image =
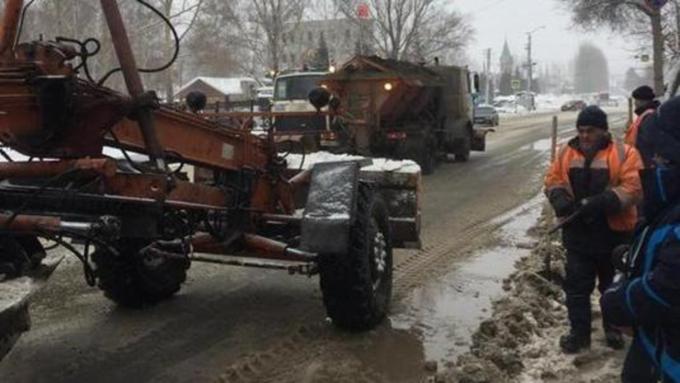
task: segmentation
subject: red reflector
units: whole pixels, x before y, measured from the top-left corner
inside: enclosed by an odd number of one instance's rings
[[[323,140],[335,140],[337,137],[336,133],[334,132],[323,132],[321,136]]]
[[[387,135],[387,139],[392,140],[404,140],[407,138],[407,134],[404,132],[388,132]]]

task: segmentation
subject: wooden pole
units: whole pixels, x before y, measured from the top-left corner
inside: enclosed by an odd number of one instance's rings
[[[632,124],[633,120],[633,100],[630,96],[628,99],[628,120],[626,128],[626,131],[631,124]]]
[[[551,147],[551,162],[555,161],[557,151],[557,147],[558,125],[558,117],[559,116],[555,115],[552,120]]]

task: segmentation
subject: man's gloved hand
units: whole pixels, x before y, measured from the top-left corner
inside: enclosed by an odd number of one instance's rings
[[[591,217],[601,214],[611,214],[619,212],[621,209],[621,204],[616,194],[611,191],[606,191],[597,195],[585,198],[580,201],[580,210],[583,215]]]
[[[566,189],[554,189],[549,194],[549,201],[555,211],[557,217],[565,217],[571,215],[575,210],[575,202],[573,198]]]

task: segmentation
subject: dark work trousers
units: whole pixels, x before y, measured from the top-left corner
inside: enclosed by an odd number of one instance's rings
[[[567,251],[566,274],[566,278],[563,287],[566,294],[566,304],[568,311],[568,315],[572,331],[580,335],[590,336],[591,330],[591,295],[595,289],[596,278],[599,282],[598,289],[602,294],[607,289],[612,282],[615,273],[610,254],[589,254],[571,251]],[[605,330],[608,326],[603,323]]]
[[[647,353],[644,349],[639,339],[635,337],[630,347],[626,356],[621,377],[622,383],[657,383],[659,380],[659,374],[654,364]],[[671,380],[662,380],[665,382]]]

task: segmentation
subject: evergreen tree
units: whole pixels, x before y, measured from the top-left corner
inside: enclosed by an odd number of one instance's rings
[[[583,43],[580,47],[575,60],[574,86],[577,93],[586,93],[607,92],[609,89],[609,73],[607,60],[603,52],[597,47],[589,43]]]
[[[319,38],[319,43],[312,63],[310,63],[311,67],[319,69],[324,70],[328,69],[329,63],[329,52],[325,37],[322,31]]]

